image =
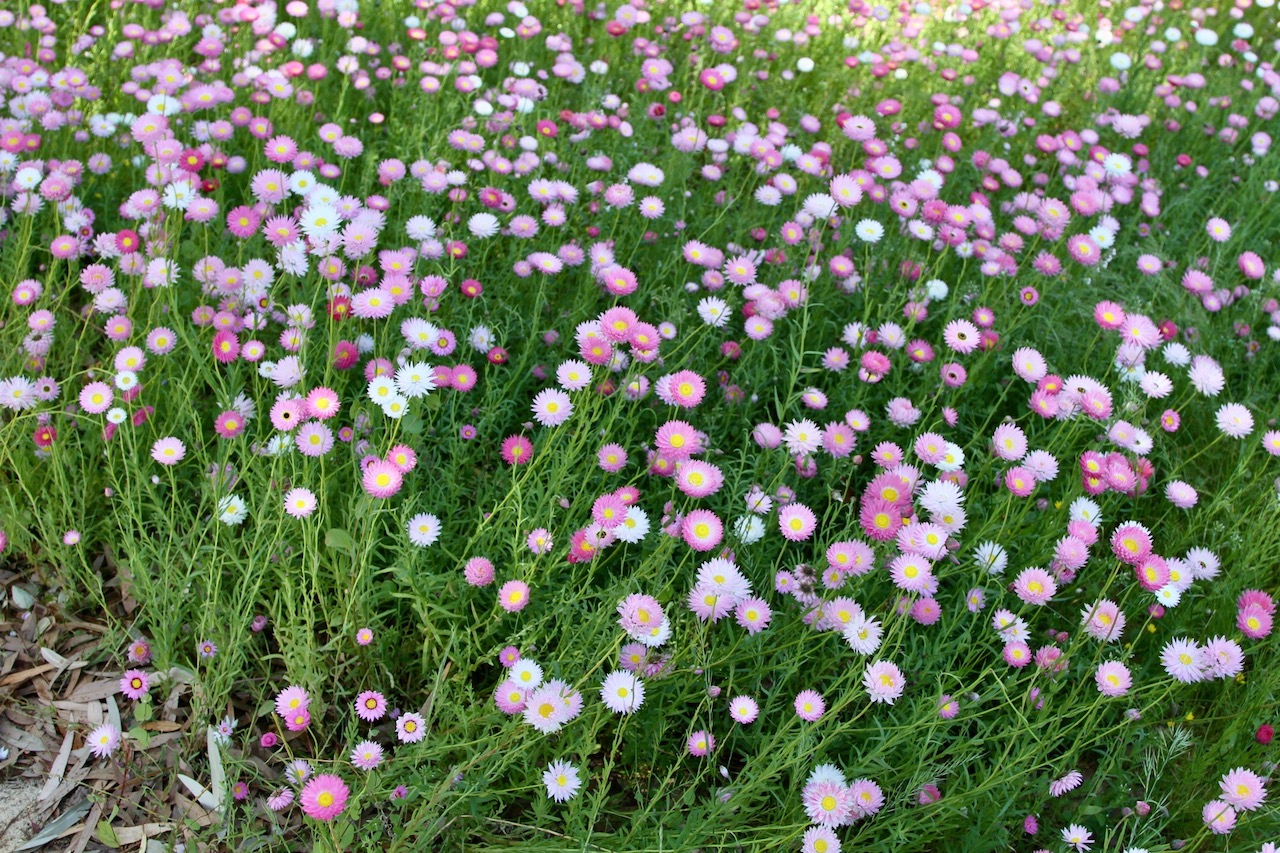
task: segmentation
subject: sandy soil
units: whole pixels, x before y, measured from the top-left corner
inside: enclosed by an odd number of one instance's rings
[[[31,816],[35,811],[34,806],[36,797],[42,786],[37,780],[27,779],[18,779],[0,783],[0,853],[6,853],[13,850],[33,834],[35,827],[31,827]]]

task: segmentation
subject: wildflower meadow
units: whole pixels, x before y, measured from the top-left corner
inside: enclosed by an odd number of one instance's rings
[[[85,0],[0,3],[0,567],[6,647],[0,661],[0,774],[41,790],[24,827],[29,849],[416,851],[1277,851],[1280,661],[1274,628],[1280,565],[1280,12],[1271,0]]]

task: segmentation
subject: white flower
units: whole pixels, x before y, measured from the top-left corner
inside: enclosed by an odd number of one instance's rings
[[[752,515],[738,517],[733,524],[734,533],[743,544],[748,545],[756,543],[764,537],[766,530],[765,524],[760,517]]]
[[[439,538],[441,527],[439,519],[431,513],[419,513],[408,520],[407,524],[408,536],[412,544],[419,547],[428,547]]]
[[[1157,590],[1155,596],[1158,602],[1169,609],[1175,607],[1180,603],[1182,592],[1179,586],[1173,583],[1169,583]]]
[[[697,310],[699,316],[706,324],[716,328],[722,328],[727,324],[730,318],[729,306],[725,301],[717,297],[710,296],[704,298],[698,303]]]
[[[492,331],[486,326],[482,325],[478,325],[471,330],[468,337],[469,344],[478,352],[482,353],[486,353],[496,344],[496,339]]]
[[[232,494],[223,497],[218,502],[217,507],[219,520],[228,525],[239,525],[247,516],[247,505],[236,495]]]
[[[1069,516],[1071,520],[1083,520],[1096,527],[1102,523],[1101,507],[1094,501],[1086,497],[1082,496],[1075,499],[1069,507]]]
[[[391,379],[385,376],[378,376],[368,382],[367,393],[371,401],[381,406],[386,401],[397,395],[396,383]]]
[[[380,407],[386,416],[393,419],[398,419],[404,416],[408,412],[409,404],[409,399],[399,393],[395,393],[380,401]]]
[[[882,238],[884,234],[884,226],[877,221],[869,219],[864,219],[859,221],[855,228],[855,232],[858,237],[864,241],[870,243],[878,243]]]
[[[613,712],[621,714],[628,714],[638,709],[643,703],[645,692],[643,682],[632,673],[624,671],[616,671],[609,674],[603,681],[600,693],[602,702]]]
[[[161,94],[156,94],[147,100],[147,112],[154,115],[172,116],[182,111],[182,106],[181,102],[169,95]]]
[[[436,388],[435,372],[425,363],[414,362],[404,364],[396,371],[394,383],[399,393],[408,398],[413,399],[424,397]]]
[[[1162,353],[1166,361],[1172,366],[1183,367],[1187,366],[1191,360],[1191,354],[1186,346],[1178,342],[1168,342],[1162,349]]]
[[[945,443],[945,450],[942,459],[934,466],[940,471],[947,473],[962,470],[965,460],[963,449],[951,442]]]
[[[417,215],[410,218],[406,223],[406,232],[410,239],[421,241],[435,237],[437,232],[437,225],[430,217],[423,215]]]
[[[472,215],[468,221],[468,227],[473,236],[479,239],[484,239],[492,237],[498,233],[500,228],[499,222],[495,216],[486,212],[482,212]]]
[[[630,544],[636,544],[643,540],[649,531],[650,527],[650,522],[645,512],[637,506],[631,506],[622,522],[612,531],[619,541]]]
[[[1008,563],[1008,556],[1006,551],[1001,545],[986,540],[978,546],[975,553],[975,561],[979,567],[986,569],[990,574],[999,575],[1003,573]]]
[[[878,621],[862,612],[857,612],[844,627],[843,636],[856,653],[870,655],[877,651],[881,643],[882,629]]]
[[[317,204],[308,207],[307,211],[301,217],[300,227],[307,236],[313,239],[321,238],[336,233],[340,224],[340,218],[337,209],[331,206],[323,204]]]
[[[288,183],[290,191],[296,195],[304,197],[316,186],[316,179],[314,174],[307,170],[299,170],[294,172],[289,176]]]

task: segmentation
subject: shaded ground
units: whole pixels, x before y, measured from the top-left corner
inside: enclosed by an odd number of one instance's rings
[[[33,779],[18,779],[0,783],[0,851],[12,851],[29,838],[36,829],[35,820],[37,816],[36,798],[41,788],[41,783]]]
[[[40,602],[40,589],[11,571],[0,569],[0,592],[4,599],[0,615],[0,745],[8,754],[0,763],[0,853],[24,848],[24,843],[39,842],[24,849],[85,851],[118,848],[154,849],[149,839],[173,840],[175,823],[189,817],[207,826],[214,817],[170,783],[179,772],[191,773],[175,747],[187,730],[185,700],[191,690],[185,672],[153,673],[154,717],[140,726],[145,747],[135,733],[110,760],[92,757],[85,735],[106,721],[124,729],[132,725],[128,702],[119,693],[120,670],[99,668],[119,640],[106,626],[70,619]]]

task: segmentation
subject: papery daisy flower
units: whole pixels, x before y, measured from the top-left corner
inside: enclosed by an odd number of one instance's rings
[[[1132,679],[1129,669],[1120,661],[1109,661],[1100,665],[1095,674],[1095,680],[1099,690],[1103,695],[1112,697],[1125,695],[1132,685]]]
[[[575,359],[571,359],[561,363],[556,372],[557,380],[566,391],[575,391],[583,389],[590,384],[592,377],[590,365],[583,361]]]
[[[802,800],[809,820],[813,823],[829,827],[837,826],[843,823],[852,804],[852,796],[848,787],[835,780],[821,779],[807,783],[802,794]]]
[[[501,455],[504,461],[511,465],[527,464],[531,459],[533,448],[532,442],[527,437],[520,435],[512,435],[503,440],[501,447]]]
[[[1161,662],[1167,674],[1179,682],[1190,683],[1201,681],[1206,677],[1202,663],[1202,651],[1195,642],[1184,638],[1175,638],[1165,645],[1161,652]]]
[[[386,701],[383,695],[376,691],[365,691],[358,695],[354,704],[357,715],[366,722],[375,722],[384,716],[387,708]]]
[[[854,651],[860,654],[867,655],[874,654],[878,649],[881,643],[882,633],[882,627],[876,619],[864,613],[857,613],[842,627],[842,635]]]
[[[853,781],[849,787],[852,798],[851,815],[855,820],[875,815],[884,805],[884,796],[882,790],[874,781],[859,778]]]
[[[154,460],[165,465],[174,465],[185,457],[186,448],[182,441],[174,437],[165,437],[157,440],[153,445],[151,455]]]
[[[574,798],[582,787],[578,769],[568,762],[563,760],[557,760],[550,763],[542,778],[549,798],[556,802],[564,802]]]
[[[285,776],[291,784],[298,786],[302,785],[311,778],[312,772],[311,764],[304,759],[295,759],[287,764],[285,768]]]
[[[747,630],[748,634],[756,634],[766,629],[771,619],[771,611],[768,605],[763,599],[751,598],[738,603],[735,613],[736,620],[740,626]]]
[[[537,528],[528,534],[526,539],[526,543],[529,548],[534,554],[539,555],[546,553],[550,550],[553,544],[553,540],[549,532],[544,528]]]
[[[1262,778],[1252,771],[1242,767],[1231,770],[1222,777],[1219,784],[1223,794],[1222,799],[1232,807],[1246,811],[1253,811],[1261,807],[1266,798],[1267,794]]]
[[[407,523],[407,532],[411,543],[419,547],[429,547],[439,538],[441,527],[439,519],[431,513],[419,513],[410,518]]]
[[[284,497],[284,506],[287,513],[294,518],[305,518],[309,516],[315,511],[317,504],[317,499],[314,493],[304,488],[295,488],[288,491]]]
[[[891,662],[882,660],[870,664],[864,672],[863,684],[872,702],[891,704],[902,695],[905,689],[905,680],[899,668]]]
[[[1073,770],[1061,777],[1051,782],[1049,786],[1050,795],[1056,798],[1060,797],[1078,787],[1083,782],[1083,775],[1078,771]]]
[[[1235,808],[1222,800],[1214,800],[1205,804],[1202,810],[1202,818],[1205,824],[1215,834],[1227,834],[1234,828],[1238,818]]]
[[[782,438],[786,444],[788,452],[793,456],[800,456],[814,453],[821,446],[822,432],[816,423],[807,419],[802,419],[788,424]]]
[[[548,734],[558,731],[570,718],[562,697],[560,687],[551,682],[538,688],[528,695],[522,712],[524,720],[541,733]]]
[[[627,714],[634,712],[643,704],[645,692],[643,682],[632,673],[625,671],[615,671],[606,676],[600,690],[601,701],[614,713]]]
[[[404,713],[396,720],[396,730],[398,739],[402,743],[416,743],[422,740],[426,734],[425,721],[418,713]]]
[[[1241,439],[1247,436],[1252,432],[1254,425],[1254,417],[1247,407],[1237,403],[1228,403],[1219,408],[1216,414],[1216,422],[1219,429],[1227,436],[1234,439]]]
[[[112,755],[119,746],[121,739],[121,732],[116,726],[110,723],[104,723],[91,731],[86,738],[86,742],[90,746],[92,754],[98,758],[106,758]]]
[[[83,410],[92,415],[99,415],[110,408],[115,399],[115,393],[106,382],[92,382],[83,387],[79,396],[79,404]]]
[[[538,393],[533,400],[532,409],[535,420],[544,426],[555,427],[565,422],[573,412],[573,407],[568,394],[559,389],[547,388]]]
[[[1206,676],[1221,679],[1233,678],[1243,671],[1244,663],[1244,652],[1236,641],[1219,636],[1211,639],[1201,650],[1201,663]]]
[[[723,536],[723,524],[715,513],[709,510],[698,509],[692,511],[684,518],[680,528],[681,535],[686,543],[695,551],[703,552],[711,550],[719,544]]]
[[[1061,836],[1065,844],[1073,847],[1078,853],[1082,853],[1089,850],[1093,840],[1091,832],[1084,827],[1076,824],[1072,824],[1062,830]]]
[[[673,460],[685,458],[701,451],[701,437],[690,425],[682,421],[672,420],[665,423],[658,429],[655,439],[655,445],[658,451]]]
[[[395,465],[385,460],[375,459],[364,468],[362,479],[362,486],[369,495],[376,498],[388,498],[394,496],[401,488],[403,481],[403,475]]]
[[[340,815],[347,805],[349,790],[341,778],[333,774],[320,774],[311,779],[303,786],[299,799],[302,809],[307,816],[320,821],[329,821]]]
[[[797,716],[807,722],[815,722],[821,718],[825,712],[826,707],[824,698],[818,692],[811,690],[800,691],[796,697],[794,705]]]
[[[530,594],[528,583],[517,580],[510,580],[503,584],[498,593],[499,604],[507,612],[519,612],[529,604]]]
[[[298,711],[306,710],[309,706],[310,698],[304,689],[293,684],[279,693],[275,700],[275,710],[278,715],[286,718],[291,714]]]
[[[281,812],[294,802],[294,794],[292,789],[288,788],[282,788],[275,792],[267,799],[266,803],[268,808],[275,812]]]
[[[350,757],[352,764],[358,769],[367,771],[375,769],[383,761],[383,748],[375,742],[366,740],[360,743],[352,750]]]
[[[813,534],[817,523],[816,516],[809,508],[799,503],[791,503],[779,510],[779,528],[783,536],[790,541],[802,541],[807,539]]]
[[[977,327],[969,321],[964,319],[956,319],[949,322],[944,329],[944,341],[949,348],[958,354],[967,354],[976,349],[980,341],[980,333]]]
[[[755,721],[759,714],[759,707],[756,701],[748,696],[743,695],[735,697],[731,700],[729,709],[731,718],[739,724],[746,725]]]
[[[248,511],[247,505],[235,494],[225,496],[218,501],[217,508],[217,517],[223,523],[233,526],[240,524],[247,517]]]
[[[127,698],[136,701],[146,696],[149,690],[149,676],[145,671],[137,670],[129,670],[124,673],[119,682],[120,690]]]
[[[1089,634],[1097,639],[1109,642],[1115,642],[1119,640],[1125,627],[1126,617],[1117,604],[1109,600],[1104,599],[1082,610],[1082,623],[1085,629]]]
[[[599,466],[606,472],[615,473],[625,468],[628,458],[625,449],[620,445],[611,443],[600,448],[597,458]]]
[[[1014,591],[1022,601],[1035,605],[1045,605],[1057,591],[1056,583],[1052,575],[1042,569],[1033,567],[1023,570],[1017,577],[1012,585]]]

